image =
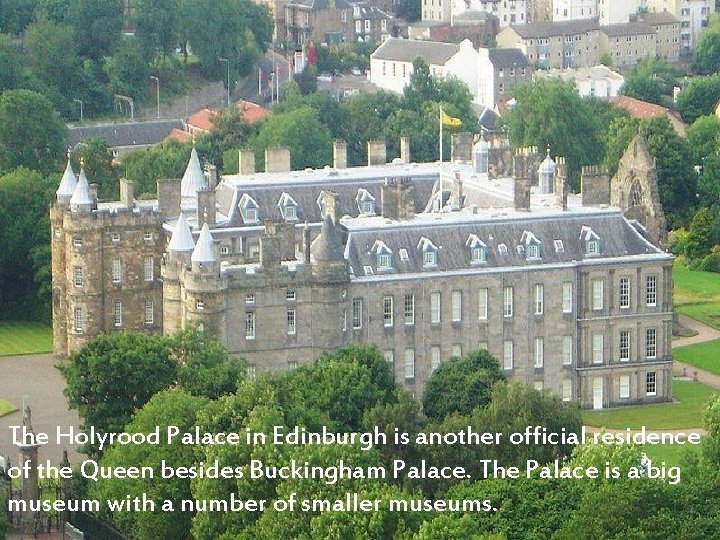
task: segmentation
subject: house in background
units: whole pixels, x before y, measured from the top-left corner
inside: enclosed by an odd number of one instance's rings
[[[620,90],[624,82],[624,77],[620,74],[603,65],[599,65],[594,67],[584,68],[573,68],[542,70],[537,70],[533,75],[533,79],[547,79],[555,77],[561,78],[565,81],[573,81],[579,94],[584,97],[593,96],[600,98],[610,98],[620,96]]]
[[[479,48],[478,88],[478,102],[486,107],[493,108],[498,102],[510,100],[510,90],[517,84],[525,83],[530,80],[531,72],[526,56],[518,49],[512,48],[497,48],[493,49]]]
[[[169,136],[182,142],[190,139],[196,135],[210,132],[213,128],[213,116],[218,113],[220,109],[203,108],[190,115],[184,122],[182,129],[173,129]],[[239,111],[241,116],[247,123],[252,124],[262,119],[271,114],[271,111],[255,103],[243,100],[238,100],[235,104]]]
[[[432,75],[443,77],[454,76],[466,83],[474,101],[478,99],[478,53],[468,39],[458,44],[429,41],[389,38],[378,47],[370,56],[370,81],[379,88],[400,94],[409,83],[413,70],[413,61],[419,57],[426,61]]]
[[[640,100],[627,96],[619,96],[609,100],[614,104],[628,111],[634,118],[643,119],[658,116],[666,116],[674,129],[678,135],[685,138],[686,132],[686,127],[678,113],[660,105]]]

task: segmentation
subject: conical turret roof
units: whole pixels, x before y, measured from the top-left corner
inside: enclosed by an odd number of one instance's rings
[[[340,261],[344,260],[344,247],[336,226],[334,225],[330,216],[326,214],[322,227],[320,235],[311,243],[311,254],[313,259],[317,261]]]
[[[77,209],[83,207],[92,207],[93,201],[90,192],[89,184],[83,168],[82,166],[77,183],[70,200],[71,209]]]
[[[200,162],[196,149],[193,146],[190,158],[181,182],[181,195],[182,201],[185,206],[190,205],[195,206],[197,193],[199,190],[207,188],[205,177]]]
[[[207,223],[205,223],[202,228],[200,235],[191,257],[191,261],[194,263],[207,263],[216,262],[216,258],[213,252],[213,239]]]
[[[62,198],[69,198],[73,196],[77,183],[76,177],[71,165],[69,157],[68,158],[67,164],[56,194],[58,201]]]
[[[178,219],[168,247],[168,252],[191,252],[195,249],[195,245],[191,231],[185,216],[181,213]]]

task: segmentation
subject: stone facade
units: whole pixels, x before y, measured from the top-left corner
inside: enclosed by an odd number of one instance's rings
[[[550,390],[589,409],[671,399],[671,257],[642,237],[643,227],[626,220],[620,209],[630,195],[609,207],[608,176],[602,169],[584,168],[582,200],[566,193],[565,163],[561,157],[541,163],[537,148],[519,149],[511,158],[515,178],[490,178],[489,169],[501,172],[508,167],[489,154],[493,146],[481,139],[472,148],[470,135],[455,136],[451,164],[378,163],[353,169],[225,175],[214,190],[213,174],[203,175],[194,152],[182,182],[168,180],[159,185],[159,201],[134,201],[131,183],[123,182],[121,202],[96,203],[82,171],[78,180],[67,170],[50,214],[53,228],[53,274],[55,353],[63,357],[100,332],[127,329],[171,333],[192,321],[220,338],[231,352],[247,357],[250,374],[267,369],[287,369],[313,360],[324,351],[353,342],[376,343],[394,369],[397,380],[419,397],[428,378],[439,363],[481,347],[495,354],[508,377]],[[628,210],[634,213],[643,201],[655,208],[657,194],[641,141],[635,140],[623,159],[611,193],[642,190]]]

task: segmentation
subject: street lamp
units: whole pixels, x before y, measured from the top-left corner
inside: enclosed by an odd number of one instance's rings
[[[157,117],[159,120],[160,116],[160,92],[159,94],[160,86],[160,82],[158,77],[156,76],[150,76],[151,80],[155,81],[156,85],[156,93],[157,113]]]
[[[229,59],[220,57],[219,60],[222,62],[226,62],[227,64],[227,106],[230,107],[230,69],[229,71],[230,64]]]
[[[73,101],[80,104],[80,121],[82,124],[84,115],[83,114],[83,104],[82,100],[78,99],[74,99]]]

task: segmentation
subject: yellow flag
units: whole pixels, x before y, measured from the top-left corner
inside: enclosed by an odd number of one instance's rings
[[[441,108],[441,120],[442,124],[450,126],[455,126],[453,127],[461,126],[461,119],[447,115]]]

